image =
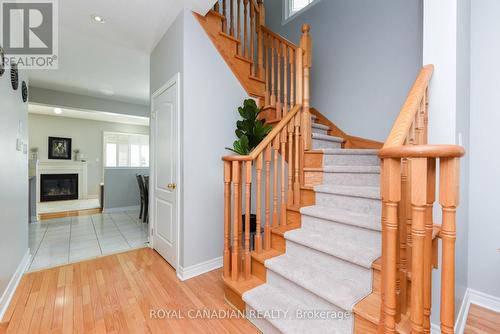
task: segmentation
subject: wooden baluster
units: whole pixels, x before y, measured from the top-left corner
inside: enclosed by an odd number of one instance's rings
[[[245,241],[244,260],[245,266],[244,271],[245,279],[250,279],[251,269],[250,242],[250,224],[251,202],[251,193],[252,171],[252,161],[245,161],[245,173],[246,177],[245,190]]]
[[[303,49],[301,48],[297,48],[296,51],[295,56],[296,64],[295,68],[296,76],[296,90],[295,94],[296,94],[295,98],[296,104],[303,104],[303,70],[304,72],[303,63]]]
[[[301,40],[301,46],[304,50],[303,77],[304,77],[303,90],[303,106],[304,110],[303,112],[304,116],[303,121],[303,129],[302,129],[304,144],[304,150],[308,150],[311,149],[312,141],[311,117],[310,110],[310,69],[312,66],[312,41],[310,35],[310,25],[304,24],[302,28],[303,34]]]
[[[413,158],[411,168],[411,183],[412,191],[411,195],[412,209],[412,258],[412,278],[411,301],[411,311],[412,333],[423,333],[423,327],[424,307],[423,303],[424,275],[424,262],[425,230],[425,216],[427,201],[427,159],[423,158]]]
[[[277,38],[276,41],[277,63],[276,76],[277,74],[277,97],[276,108],[277,118],[280,119],[283,117],[282,103],[281,86],[282,85],[281,76],[282,71],[281,70],[281,43]]]
[[[276,105],[275,84],[275,44],[274,37],[270,35],[270,42],[271,62],[271,104],[274,108]],[[276,118],[278,118],[278,114],[277,112]]]
[[[224,16],[223,23],[222,22],[223,26],[222,30],[225,34],[226,33],[228,32],[227,27],[227,15],[226,0],[222,0],[222,15]],[[231,1],[233,0],[229,0]]]
[[[244,41],[242,41],[243,43],[243,56],[249,59],[249,53],[248,55],[249,50],[248,45],[248,36],[249,38],[248,29],[248,6],[249,0],[244,0],[244,25],[243,30],[244,28],[243,37]]]
[[[271,204],[270,188],[271,178],[270,165],[271,167],[272,152],[271,143],[266,147],[265,154],[265,216],[264,239],[264,248],[266,251],[270,249],[271,245],[271,212],[270,208]]]
[[[217,1],[214,6],[213,8],[214,12],[215,10],[218,14],[220,9],[219,1]]]
[[[429,143],[428,142],[428,108],[429,104],[428,93],[428,87],[427,87],[424,94],[424,109],[425,107],[424,114],[424,132],[425,144]]]
[[[251,65],[251,75],[255,77],[256,76],[256,72],[255,51],[255,21],[255,10],[253,5],[251,2],[250,7],[250,57],[249,57],[252,62]]]
[[[430,328],[431,324],[430,320],[432,299],[432,278],[433,256],[432,244],[433,224],[433,207],[435,199],[435,189],[436,167],[436,159],[430,158],[427,165],[427,194],[425,218],[425,229],[424,252],[424,270],[423,274],[424,278],[424,301],[423,299],[424,310],[423,333],[430,333]],[[421,140],[425,140],[423,131]]]
[[[273,169],[274,173],[273,178],[273,213],[272,226],[276,228],[279,224],[278,205],[278,174],[279,158],[280,140],[280,136],[276,136],[273,142],[274,157],[273,164]]]
[[[411,178],[412,180],[411,165],[412,159],[407,159],[407,172],[406,195],[407,200],[406,203],[406,215],[407,237],[406,244],[407,272],[411,274],[412,268],[412,248],[413,244],[412,239],[412,214],[411,193],[412,185]],[[409,144],[409,139],[408,137],[405,144]],[[408,292],[410,295],[411,297],[411,292]]]
[[[441,320],[441,333],[446,334],[454,333],[455,297],[455,252],[456,230],[456,209],[459,203],[459,158],[443,158],[440,162],[440,170],[439,197],[442,208],[442,225],[440,234],[442,241],[441,295],[441,310],[440,314]]]
[[[261,228],[262,220],[261,204],[262,200],[262,173],[263,153],[260,153],[256,160],[256,181],[257,185],[256,194],[256,227],[255,242],[254,240],[255,246],[255,251],[260,254],[262,251]]]
[[[284,60],[283,67],[283,76],[284,74],[283,83],[284,90],[283,103],[283,117],[284,115],[285,117],[288,112],[288,46],[285,44],[283,44],[283,56]]]
[[[284,128],[279,135],[280,139],[281,147],[281,197],[280,220],[280,224],[284,227],[287,223],[287,212],[286,189],[286,148],[287,134],[287,130],[288,129]]]
[[[269,46],[269,35],[266,33],[264,36],[264,48],[266,61],[265,74],[265,83],[266,87],[265,98],[265,102],[266,106],[270,105],[271,104],[271,100],[270,95],[271,95],[270,90],[270,73],[271,65],[270,67]]]
[[[300,157],[299,152],[300,154],[300,118],[298,113],[294,119],[294,138],[295,142],[294,145],[295,149],[294,162],[294,185],[293,189],[294,195],[293,193],[294,202],[295,206],[300,206],[300,180],[299,173],[300,163],[299,161]],[[290,165],[293,161],[289,161]]]
[[[223,271],[225,279],[231,276],[230,268],[231,270],[231,249],[230,251],[231,237],[230,233],[231,231],[231,169],[232,167],[231,162],[225,161],[224,164],[224,246],[223,263],[224,267]]]
[[[294,93],[295,81],[295,71],[294,67],[295,63],[294,56],[295,52],[291,47],[290,49],[290,59],[289,57],[290,65],[290,77],[291,75],[290,84],[290,106],[293,107],[296,105]]]
[[[239,224],[241,217],[241,212],[239,209],[238,203],[240,202],[239,196],[240,192],[240,165],[238,161],[232,161],[232,176],[234,189],[233,196],[234,215],[233,218],[233,237],[232,254],[231,277],[232,280],[237,280],[239,273],[239,247],[240,243],[239,236]]]
[[[294,204],[293,181],[293,174],[294,176],[293,169],[294,164],[293,147],[293,142],[294,124],[294,120],[292,119],[287,127],[288,135],[288,142],[287,140],[288,148],[288,192],[287,197],[288,201],[288,205],[292,205]]]
[[[258,67],[257,74],[260,79],[264,79],[263,54],[263,33],[261,27],[265,25],[265,13],[264,11],[263,0],[258,0],[259,11],[258,16],[257,24],[258,52],[257,50],[258,56]],[[266,90],[267,92],[267,88],[266,86]]]
[[[397,314],[397,300],[396,291],[397,269],[398,230],[398,204],[401,198],[401,166],[400,159],[383,159],[382,192],[382,199],[386,215],[383,234],[383,253],[384,251],[383,261],[384,283],[383,281],[384,293],[384,311],[385,333],[395,333],[395,329]]]
[[[242,26],[241,17],[241,1],[243,0],[236,0],[237,2],[237,37],[238,41],[240,41],[239,45],[237,49],[237,54],[240,55],[242,54],[242,44],[243,44],[241,36],[241,24]]]
[[[400,260],[399,277],[400,286],[399,287],[399,305],[401,314],[406,314],[407,310],[407,292],[408,288],[407,273],[408,264],[407,239],[408,232],[407,227],[407,217],[408,213],[407,209],[409,200],[408,193],[408,159],[403,158],[401,162],[401,201],[399,205],[399,239],[400,247],[399,256]]]
[[[230,0],[230,23],[229,34],[234,37],[235,36],[234,25],[234,4],[235,0]]]

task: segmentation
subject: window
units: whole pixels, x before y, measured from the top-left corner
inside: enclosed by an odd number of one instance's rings
[[[285,3],[284,8],[284,22],[282,23],[285,23],[291,19],[300,12],[302,11],[314,3],[315,3],[321,0],[284,0]]]
[[[104,132],[104,155],[105,167],[149,167],[149,135],[132,134],[108,132]]]

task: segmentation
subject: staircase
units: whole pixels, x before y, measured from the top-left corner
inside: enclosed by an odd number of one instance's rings
[[[458,203],[459,158],[464,154],[463,148],[452,145],[427,145],[428,91],[433,69],[432,64],[422,68],[385,143],[348,135],[310,105],[310,69],[312,65],[312,42],[309,25],[303,25],[301,41],[297,45],[265,27],[265,2],[252,0],[220,0],[205,17],[197,16],[201,25],[249,95],[255,97],[263,111],[261,115],[274,129],[248,156],[224,156],[224,280],[226,301],[239,310],[246,310],[248,320],[265,333],[430,333],[432,269],[438,268],[438,248],[441,241],[441,333],[454,333],[454,246],[456,233],[455,214]],[[438,180],[440,184],[439,199],[443,214],[442,224],[434,224],[433,211]],[[256,215],[256,230],[251,233],[250,214]],[[438,178],[436,171],[438,161],[440,170]]]
[[[380,177],[380,164],[376,150],[360,149],[341,149],[344,139],[327,135],[329,128],[319,123],[312,123],[313,150],[317,150],[324,156],[320,167],[304,167],[306,185],[320,184],[314,186],[316,205],[300,208],[301,227],[284,233],[285,245],[286,250],[284,254],[267,260],[264,264],[267,271],[266,283],[244,293],[243,298],[249,310],[254,310],[262,314],[271,310],[283,310],[289,313],[284,317],[261,319],[248,317],[259,329],[266,333],[353,333],[354,324],[351,313],[355,305],[372,292],[372,286],[380,291],[379,281],[374,281],[372,270],[372,263],[381,256],[381,207],[379,183]],[[315,318],[301,319],[301,312],[314,310],[331,312],[329,319],[310,321]]]

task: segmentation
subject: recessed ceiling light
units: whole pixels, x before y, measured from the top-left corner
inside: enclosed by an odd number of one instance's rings
[[[62,114],[62,112],[63,112],[61,108],[54,108],[54,113],[60,115],[58,114]]]
[[[105,23],[105,19],[101,16],[97,15],[93,15],[91,16],[94,21],[98,23]]]

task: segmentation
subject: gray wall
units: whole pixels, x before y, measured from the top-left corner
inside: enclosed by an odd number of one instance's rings
[[[29,114],[29,146],[39,148],[39,159],[42,161],[48,161],[48,136],[72,138],[72,149],[80,149],[87,161],[88,171],[88,193],[90,197],[96,197],[99,193],[99,184],[103,179],[103,131],[128,133],[149,134],[149,128],[145,126],[116,123],[80,119],[57,116],[53,116],[34,114]]]
[[[138,116],[149,117],[149,106],[119,101],[88,96],[53,90],[36,87],[30,87],[30,102],[44,105],[57,106],[57,107],[90,110],[115,113]]]
[[[16,91],[12,89],[10,81],[10,73],[7,69],[0,79],[0,155],[3,159],[0,159],[0,210],[1,214],[0,223],[0,296],[2,296],[9,282],[28,250],[28,155],[16,150],[16,139],[18,138],[27,144],[27,103],[22,103],[20,88]],[[20,82],[28,79],[24,71],[20,71]],[[0,307],[4,307],[3,300],[0,300]]]
[[[322,0],[282,27],[282,0],[266,1],[266,25],[295,43],[299,43],[302,23],[310,23],[313,42],[313,65],[311,75],[312,105],[349,134],[382,141],[388,136],[391,127],[422,64],[422,0],[385,0],[381,1],[361,0]]]
[[[105,168],[104,173],[104,183],[105,187],[104,192],[105,196],[104,201],[104,209],[121,208],[140,205],[140,194],[136,178],[136,174],[145,175],[149,175],[149,168]]]
[[[500,113],[498,101],[498,97],[500,90],[500,46],[498,42],[500,38],[500,2],[496,0],[472,0],[471,29],[471,102],[470,125],[470,219],[469,242],[469,284],[471,288],[500,298],[500,253],[496,250],[500,248],[500,223],[499,219],[500,197],[498,192],[500,188],[500,156],[497,149],[498,133],[498,124],[500,124]]]

